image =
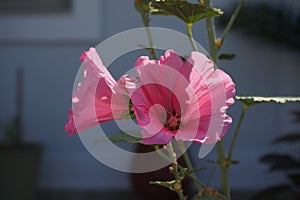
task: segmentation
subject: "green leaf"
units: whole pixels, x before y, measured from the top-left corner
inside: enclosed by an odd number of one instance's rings
[[[283,170],[292,169],[296,169],[300,167],[300,163],[292,157],[289,155],[285,154],[269,153],[271,154],[267,154],[259,158],[259,161],[270,165],[270,169],[271,171],[276,170]]]
[[[189,175],[197,172],[202,170],[206,170],[208,168],[204,167],[197,167],[199,168],[195,168],[191,170],[186,171],[185,174],[185,175]]]
[[[243,103],[249,106],[261,103],[267,103],[272,102],[279,103],[283,104],[289,102],[300,102],[300,97],[272,97],[254,96],[236,96],[235,99],[242,102]]]
[[[192,24],[202,19],[206,18],[215,17],[220,15],[224,13],[220,9],[212,8],[208,8],[203,5],[191,3],[185,0],[155,0],[150,2],[150,13],[153,15],[172,15],[176,16],[181,19],[185,22],[191,24]]]
[[[173,191],[174,190],[173,185],[177,182],[174,180],[170,181],[151,181],[150,184],[152,184],[162,186],[167,188]]]
[[[216,190],[212,188],[204,188],[206,189],[202,189],[193,199],[194,200],[226,200],[226,197],[222,194],[220,193]]]
[[[220,54],[219,57],[220,61],[222,59],[227,60],[231,60],[235,58],[237,56],[234,54]]]
[[[272,143],[274,144],[283,143],[295,143],[300,142],[300,132],[296,132],[298,133],[293,133],[279,137],[275,139]]]
[[[96,143],[110,141],[113,143],[123,142],[132,143],[140,143],[142,142],[142,138],[141,134],[135,131],[132,131],[133,134],[131,135],[126,134],[128,133],[122,132],[116,134],[110,135],[109,135],[105,137],[97,139],[93,142]],[[136,136],[131,136],[134,135]]]
[[[188,174],[188,168],[182,168],[179,173],[178,176],[181,177],[185,177],[186,174]]]

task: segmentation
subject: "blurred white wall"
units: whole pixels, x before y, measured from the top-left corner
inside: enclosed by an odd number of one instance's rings
[[[25,41],[23,40],[32,41],[63,41],[78,40],[80,41],[95,40],[102,36],[103,30],[103,1],[91,0],[87,1],[73,0],[72,9],[71,13],[34,14],[34,15],[27,14],[13,15],[1,15],[0,20],[1,27],[0,34],[0,40],[17,41]]]
[[[45,15],[31,16],[0,16],[0,56],[1,60],[0,75],[0,91],[1,95],[0,114],[1,123],[7,122],[14,114],[14,77],[16,67],[23,66],[25,71],[24,134],[26,141],[35,141],[43,144],[45,149],[39,181],[39,188],[44,189],[130,189],[129,175],[108,168],[96,160],[85,150],[78,137],[69,137],[63,128],[67,120],[67,113],[71,103],[71,96],[74,78],[80,65],[79,58],[81,52],[112,35],[131,28],[142,26],[138,13],[134,11],[133,0],[119,1],[90,0],[86,1],[74,0],[73,12],[69,14],[50,16]],[[299,82],[300,72],[300,62],[299,53],[286,47],[247,37],[236,32],[231,32],[225,44],[224,51],[237,53],[237,58],[231,62],[225,61],[220,64],[223,69],[231,74],[237,85],[237,93],[242,94],[275,95],[300,95],[300,86]],[[300,108],[299,104],[278,105],[272,104],[263,104],[249,109],[235,148],[234,159],[240,159],[240,165],[231,167],[231,180],[233,188],[242,189],[257,189],[284,180],[282,174],[266,174],[266,167],[257,162],[257,158],[264,153],[273,149],[268,145],[274,137],[292,130],[299,130],[300,126],[291,123],[290,111]],[[172,28],[183,32],[184,24],[175,18],[169,17],[154,17],[151,25]],[[203,23],[194,29],[196,37],[203,46],[207,47]],[[229,109],[236,121],[242,105],[238,104]],[[193,161],[206,164],[205,160],[199,161],[197,157],[199,146],[193,144]],[[226,145],[230,140],[235,124],[234,123],[225,139]],[[201,176],[207,176],[207,172],[202,172]],[[217,184],[216,178],[213,184]]]

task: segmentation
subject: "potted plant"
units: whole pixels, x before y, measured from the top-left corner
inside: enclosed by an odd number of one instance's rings
[[[23,70],[19,68],[16,74],[16,113],[14,118],[8,123],[4,129],[4,141],[0,143],[0,158],[1,162],[0,167],[0,200],[17,200],[21,199],[26,200],[31,200],[35,198],[35,186],[37,175],[39,163],[41,157],[42,149],[40,145],[36,144],[29,143],[25,143],[22,139],[22,123],[23,89]]]

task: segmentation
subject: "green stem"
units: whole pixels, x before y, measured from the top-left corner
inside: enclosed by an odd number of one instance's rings
[[[218,49],[215,43],[216,38],[215,29],[214,20],[211,16],[211,18],[206,18],[206,22],[207,32],[209,43],[210,55],[212,59],[215,64],[215,69],[217,69],[218,61]],[[209,8],[211,7],[211,3],[210,0],[205,0],[204,3],[205,6]]]
[[[189,171],[193,171],[194,168],[193,167],[192,163],[190,159],[190,157],[187,150],[183,153],[183,157],[184,159],[186,164]],[[199,190],[205,187],[198,179],[196,173],[194,172],[189,175],[189,176],[194,182],[196,186]],[[185,144],[181,142],[180,141],[180,146]]]
[[[194,182],[194,183],[199,190],[205,187],[206,186],[202,184],[198,179],[194,171],[193,173],[189,174],[189,176]],[[169,162],[172,162],[173,160],[173,158],[171,158],[160,151],[159,152],[159,147],[155,146],[153,146],[155,151],[164,159]],[[191,164],[187,164],[188,168],[189,171],[193,171],[194,168],[193,167],[190,160],[188,153],[185,152],[183,155],[184,159],[186,163],[190,163]],[[178,163],[178,168],[181,169],[185,168],[179,164]],[[182,143],[183,144],[181,141],[180,144]]]
[[[230,147],[228,155],[228,157],[227,157],[230,162],[231,160],[233,151],[236,140],[238,134],[242,123],[246,112],[248,107],[248,105],[244,104],[243,109],[238,122],[236,129],[234,133],[232,141]]]
[[[206,185],[209,186],[213,177],[218,166],[218,165],[219,164],[215,163],[212,170],[210,174]]]
[[[149,15],[146,11],[139,7],[139,9],[138,9],[140,13],[146,32],[149,43],[149,48],[146,48],[146,49],[153,58],[154,59],[156,60],[157,58],[156,52],[155,51],[152,37],[151,32],[149,26],[150,22]],[[140,6],[139,4],[138,6]],[[141,9],[143,10],[140,10]]]
[[[227,198],[227,200],[229,200],[231,199],[230,188],[229,181],[228,170],[228,166],[229,166],[226,158],[225,155],[223,147],[222,141],[221,141],[216,144],[217,153],[219,161],[220,168],[221,180],[221,185],[222,191]]]
[[[237,136],[244,118],[246,112],[248,107],[248,105],[244,104],[243,110],[241,114],[235,131],[234,134],[231,145],[230,146],[229,152],[227,157],[225,156],[223,147],[221,142],[217,143],[217,152],[219,160],[220,169],[221,177],[221,185],[223,193],[224,193],[228,200],[232,199],[231,198],[230,188],[229,179],[229,175],[228,173],[229,167],[232,161],[231,161],[233,149],[236,141]]]
[[[227,198],[227,200],[231,199],[229,182],[228,173],[228,166],[226,163],[227,159],[226,159],[224,151],[222,142],[218,142],[216,145],[218,160],[219,160],[221,177],[221,184],[222,190],[225,195]],[[210,55],[212,59],[215,64],[215,69],[217,69],[218,61],[218,49],[215,43],[216,38],[214,22],[213,18],[207,18],[206,20],[207,32],[209,43],[210,51]],[[204,5],[207,7],[211,7],[211,3],[210,0],[204,0]]]
[[[220,170],[221,174],[222,186],[222,190],[224,194],[227,198],[227,200],[231,200],[231,194],[229,180],[229,166],[227,165],[221,164],[223,165]]]
[[[155,51],[152,37],[151,32],[148,24],[147,27],[145,24],[145,27],[149,43],[150,48],[149,49],[148,51],[153,58],[153,59],[157,60],[157,56]]]
[[[244,0],[240,0],[239,3],[236,8],[227,25],[223,33],[221,38],[221,42],[219,48],[220,49],[223,44],[224,41],[228,33],[231,29],[240,11],[243,4],[244,4]]]
[[[161,151],[158,145],[155,145],[153,146],[156,153],[158,153],[158,155],[162,157],[164,159],[169,162],[173,160],[169,158],[171,157],[169,157]]]
[[[191,162],[187,151],[185,151],[183,155],[183,157],[187,166],[190,171],[191,169],[192,171],[193,167]]]
[[[198,49],[195,43],[195,41],[193,37],[192,30],[192,28],[193,24],[191,23],[187,23],[186,26],[187,34],[189,38],[191,44],[194,51],[198,51]]]
[[[194,171],[193,173],[189,174],[189,176],[193,181],[195,185],[198,189],[199,190],[205,187],[206,186],[202,184],[198,179]],[[190,171],[192,171],[194,169],[191,163],[188,153],[185,152],[183,155],[184,159],[187,164],[189,172]],[[160,151],[158,150],[160,149],[155,146],[154,147],[154,148],[159,155],[167,161],[169,162],[173,160],[174,159],[167,156],[163,153]],[[178,168],[181,169],[185,168],[184,167],[178,164]],[[181,142],[180,143],[181,145]]]
[[[200,182],[196,176],[195,174],[194,176],[194,173],[190,174],[189,176],[193,181],[195,185],[199,191],[204,188],[206,187]]]
[[[181,185],[182,187],[182,180],[180,176],[179,177],[178,164],[177,160],[176,155],[173,149],[172,142],[171,142],[166,145],[169,152],[171,159],[172,157],[173,163],[172,165],[174,169],[173,171],[173,175],[174,173],[176,183],[179,184],[179,188],[178,188],[173,191],[177,191],[176,192],[180,200],[184,200],[185,198],[183,194],[183,191]]]

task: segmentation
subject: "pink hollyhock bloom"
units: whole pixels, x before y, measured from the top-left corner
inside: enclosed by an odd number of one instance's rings
[[[140,81],[140,87],[130,92],[130,97],[133,105],[132,110],[134,111],[139,126],[143,127],[142,133],[144,144],[167,144],[173,139],[187,141],[193,141],[201,143],[213,143],[219,141],[225,134],[232,120],[226,113],[226,109],[234,102],[235,86],[231,79],[226,73],[219,69],[214,70],[214,63],[204,55],[198,52],[192,52],[186,62],[183,62],[176,52],[169,50],[158,61],[149,59],[148,57],[143,56],[138,59],[134,65]]]
[[[84,81],[78,84],[77,88],[73,95],[72,101],[74,105],[74,109],[70,109],[68,122],[65,126],[65,131],[69,131],[69,135],[83,131],[100,123],[114,119],[116,120],[125,118],[129,111],[128,97],[126,98],[127,93],[125,88],[128,83],[135,83],[135,79],[125,75],[117,82],[114,79],[103,64],[95,48],[91,48],[81,55],[80,59],[84,64]],[[112,108],[112,97],[114,100],[114,105]]]

